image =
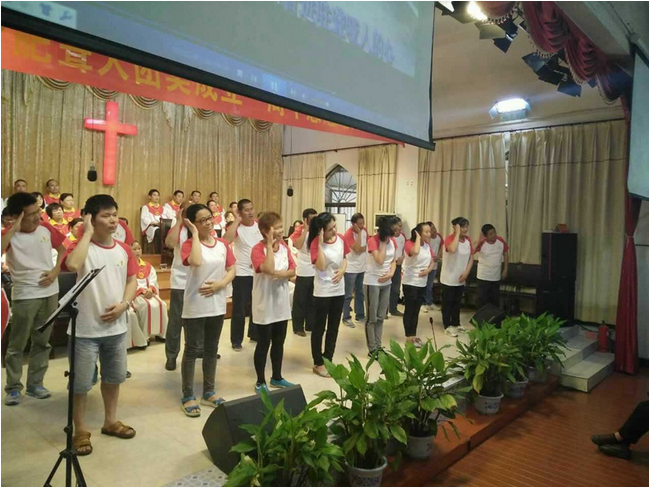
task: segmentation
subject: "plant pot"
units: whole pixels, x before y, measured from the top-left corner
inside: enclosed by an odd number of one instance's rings
[[[365,469],[349,466],[349,476],[350,486],[355,487],[377,487],[381,486],[382,480],[382,475],[384,470],[387,466],[387,458],[383,457],[383,465],[373,469]]]
[[[495,396],[494,397],[481,395],[477,394],[475,400],[475,405],[476,409],[480,414],[487,415],[493,415],[498,413],[503,395]]]
[[[527,375],[530,381],[536,383],[543,383],[547,381],[548,377],[547,370],[542,373],[534,367],[528,367],[527,371]]]
[[[505,395],[510,398],[517,399],[521,398],[524,394],[529,380],[525,379],[524,381],[520,381],[514,382],[506,381],[505,386]]]
[[[434,450],[434,440],[435,436],[428,436],[424,437],[409,435],[408,438],[406,453],[410,458],[423,460],[430,457]]]

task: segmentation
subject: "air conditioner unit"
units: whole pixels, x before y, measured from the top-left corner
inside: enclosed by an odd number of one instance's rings
[[[386,217],[393,216],[400,217],[400,214],[395,213],[391,212],[378,212],[374,214],[374,222],[373,229],[375,232],[378,228],[378,222],[382,217]]]

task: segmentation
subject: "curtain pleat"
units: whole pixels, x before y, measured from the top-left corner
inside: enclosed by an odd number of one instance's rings
[[[625,177],[625,130],[624,120],[514,132],[511,136],[509,179],[509,197],[510,261],[539,264],[541,260],[541,232],[554,229],[558,223],[566,223],[571,231],[578,234],[576,301],[576,316],[581,320],[615,322],[624,238],[624,199]]]
[[[118,136],[119,143],[116,186],[104,187],[101,182],[104,141],[104,133],[83,129],[83,117],[105,118],[105,101],[97,98],[97,91],[75,84],[66,90],[53,90],[36,81],[34,76],[2,70],[2,196],[9,196],[13,181],[18,178],[27,179],[30,191],[44,191],[45,182],[50,178],[59,179],[61,191],[72,192],[79,207],[93,194],[108,193],[115,197],[120,207],[119,214],[127,218],[135,235],[139,235],[139,210],[147,200],[147,191],[153,187],[161,191],[163,200],[168,200],[175,189],[181,189],[187,193],[195,189],[201,191],[205,201],[210,191],[219,191],[222,203],[250,197],[258,210],[281,210],[281,169],[282,127],[274,123],[268,130],[260,132],[247,123],[234,128],[221,117],[198,118],[190,107],[161,102],[148,110],[143,110],[126,94],[116,94],[120,121],[138,125],[137,136]],[[98,182],[88,182],[86,175],[91,161],[95,162],[99,175]]]
[[[368,229],[374,224],[374,214],[381,212],[393,213],[395,209],[397,146],[391,144],[374,147],[360,148],[358,155],[357,202],[356,209],[365,216]]]
[[[283,157],[282,198],[282,216],[285,230],[296,220],[302,220],[302,211],[307,208],[313,208],[320,212],[324,211],[325,197],[326,159],[325,152],[303,155]],[[287,191],[290,184],[294,192],[292,197],[287,197]]]

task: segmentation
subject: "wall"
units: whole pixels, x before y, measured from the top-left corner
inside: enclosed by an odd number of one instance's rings
[[[635,236],[638,277],[638,335],[639,357],[649,360],[649,201],[643,201],[638,225]]]

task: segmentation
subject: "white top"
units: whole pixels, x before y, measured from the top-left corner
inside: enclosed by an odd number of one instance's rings
[[[397,245],[395,239],[392,237],[389,238],[386,245],[386,257],[381,265],[377,264],[371,252],[379,250],[380,242],[378,233],[368,239],[366,261],[367,259],[367,270],[365,273],[363,285],[382,286],[391,285],[391,280],[381,283],[377,279],[389,272],[391,264],[395,259]]]
[[[434,255],[435,256],[440,256],[440,250],[442,242],[442,237],[438,234],[433,238],[431,238],[429,243],[431,248]],[[434,270],[438,269],[438,265],[439,263],[437,260],[434,264],[433,269]]]
[[[420,250],[418,254],[412,255],[411,253],[415,243],[408,239],[405,245],[405,258],[403,264],[403,284],[418,287],[426,287],[428,276],[418,276],[422,271],[426,271],[430,265],[431,261],[435,256],[429,244],[422,240],[420,244]]]
[[[493,245],[485,240],[476,247],[474,254],[479,259],[477,270],[477,278],[486,281],[492,281],[496,282],[501,280],[501,276],[503,259],[503,254],[509,250],[507,243],[499,235]]]
[[[234,254],[236,258],[236,276],[254,276],[254,272],[251,259],[251,251],[254,246],[264,238],[259,230],[257,221],[254,221],[252,225],[248,226],[241,224],[238,226],[233,244],[234,248]]]
[[[316,271],[311,259],[310,249],[308,247],[308,230],[304,230],[304,227],[300,227],[294,231],[294,232],[289,238],[294,242],[302,236],[302,232],[306,232],[304,242],[301,248],[297,250],[297,264],[296,275],[302,277],[314,277]]]
[[[142,207],[141,212],[141,224],[142,234],[146,236],[149,243],[153,242],[155,232],[160,227],[152,225],[150,225],[156,222],[160,222],[162,215],[163,208],[160,208],[160,214],[156,215],[152,212],[148,204]]]
[[[177,210],[172,207],[171,202],[168,202],[164,204],[163,209],[162,218],[167,219],[175,219],[177,214]]]
[[[226,314],[227,293],[225,287],[208,297],[200,295],[199,288],[207,281],[220,281],[225,277],[227,268],[235,264],[235,257],[227,242],[220,238],[215,238],[215,243],[211,247],[201,242],[201,251],[202,261],[200,266],[190,266],[188,260],[192,248],[193,238],[185,241],[182,246],[181,251],[182,262],[188,267],[187,279],[184,294],[184,302],[182,314],[182,319],[189,319],[220,316]]]
[[[110,248],[91,241],[89,245],[87,257],[81,268],[77,272],[77,282],[93,269],[105,267],[77,298],[77,307],[79,311],[77,322],[77,337],[88,338],[109,337],[127,332],[128,316],[127,312],[122,313],[114,322],[102,322],[100,318],[108,307],[123,302],[127,278],[136,274],[138,270],[138,262],[129,246],[117,240],[113,240],[113,244]],[[65,270],[65,262],[70,254],[80,242],[76,240],[66,252],[63,265]]]
[[[347,264],[346,273],[362,273],[366,271],[367,261],[366,251],[361,251],[359,254],[352,250],[352,246],[356,241],[356,235],[353,231],[353,227],[351,227],[344,233],[344,239],[350,249],[350,253],[347,257]],[[368,235],[367,230],[365,228],[361,230],[361,247],[367,247]]]
[[[448,286],[462,286],[465,284],[458,281],[466,268],[472,253],[472,247],[470,239],[468,236],[465,237],[464,242],[460,241],[455,253],[448,252],[448,247],[453,241],[455,236],[452,234],[447,236],[444,243],[445,247],[445,256],[440,279],[441,283]]]
[[[136,275],[137,287],[138,290],[142,290],[153,289],[154,293],[159,293],[159,286],[157,278],[157,273],[154,267],[148,263],[141,260],[138,263],[138,271]]]
[[[183,263],[183,259],[181,255],[181,250],[184,243],[189,237],[187,228],[183,225],[181,225],[178,241],[173,250],[173,258],[171,268],[170,289],[183,290],[185,287],[187,279],[188,269]]]
[[[399,260],[404,254],[405,245],[407,240],[405,235],[401,232],[400,235],[394,237],[394,239],[397,245],[397,247],[395,255],[395,260]]]
[[[325,270],[321,271],[315,268],[314,289],[314,297],[331,297],[344,295],[345,289],[343,277],[339,282],[334,284],[332,280],[335,274],[343,265],[344,259],[352,254],[347,243],[341,234],[337,234],[336,239],[332,242],[323,242],[323,251],[325,259]],[[318,255],[319,239],[315,238],[312,242],[310,248],[310,254],[312,263],[316,262]]]
[[[58,279],[50,285],[42,288],[38,283],[42,274],[53,270],[53,255],[56,255],[55,262],[58,257],[57,249],[65,242],[65,237],[48,223],[42,222],[33,232],[29,233],[18,231],[12,237],[5,253],[7,265],[9,269],[13,283],[12,294],[12,300],[18,300],[42,298],[48,297],[59,293]],[[2,229],[3,236],[10,229]]]
[[[288,279],[276,279],[269,275],[262,272],[260,268],[266,259],[267,249],[264,241],[260,241],[252,248],[251,255],[252,264],[255,271],[253,280],[252,299],[252,314],[255,324],[266,325],[291,319],[291,306]],[[288,247],[284,241],[280,241],[278,249],[274,254],[275,271],[285,271],[296,267],[295,263]]]

